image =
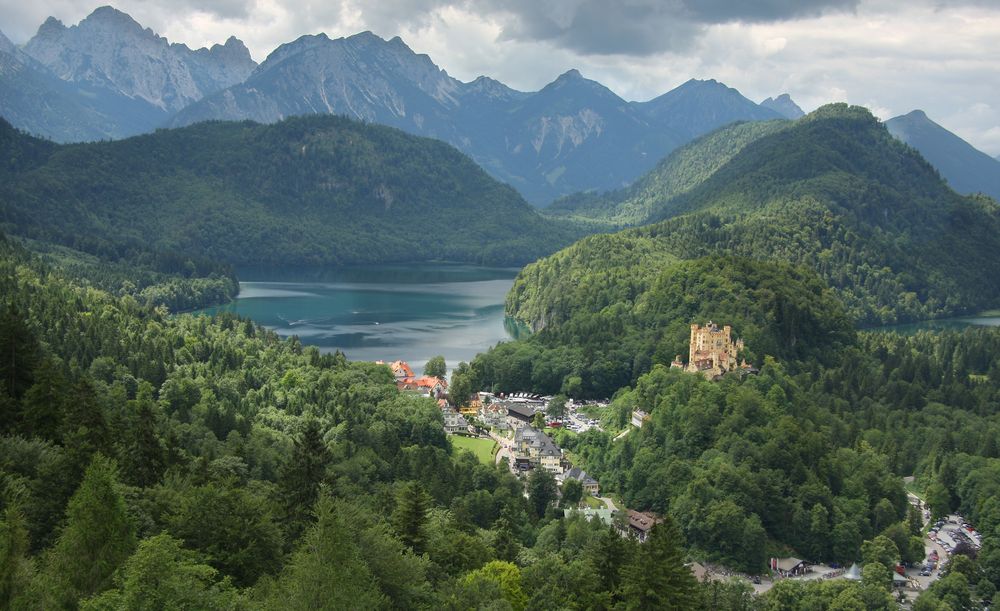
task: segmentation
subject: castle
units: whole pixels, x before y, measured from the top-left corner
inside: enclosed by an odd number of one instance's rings
[[[703,326],[692,324],[690,338],[689,359],[686,367],[681,363],[679,354],[671,366],[675,368],[684,368],[687,372],[701,373],[709,379],[713,379],[726,373],[738,369],[749,370],[750,366],[744,361],[738,364],[737,357],[740,351],[745,347],[742,339],[732,340],[732,326],[726,325],[721,328],[710,321]]]

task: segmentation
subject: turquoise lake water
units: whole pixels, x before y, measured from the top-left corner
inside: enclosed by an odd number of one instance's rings
[[[445,356],[449,369],[517,333],[516,327],[504,318],[504,299],[519,269],[438,264],[424,265],[388,265],[333,269],[245,269],[239,271],[241,293],[233,303],[206,311],[231,311],[250,318],[284,336],[297,335],[304,344],[315,345],[325,351],[342,350],[350,360],[407,360],[418,374],[428,359],[439,354]]]
[[[925,321],[921,322],[865,329],[869,331],[897,332],[904,334],[911,334],[925,330],[939,331],[944,330],[959,330],[971,326],[1000,326],[1000,316],[973,316]]]

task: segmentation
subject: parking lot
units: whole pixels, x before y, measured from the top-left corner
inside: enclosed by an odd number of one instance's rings
[[[981,545],[981,538],[978,532],[959,515],[953,514],[935,522],[931,527],[925,539],[925,560],[920,566],[907,569],[907,576],[912,578],[919,585],[921,590],[926,589],[934,581],[941,577],[942,570],[946,569],[948,561],[957,548],[961,551],[961,546],[968,546],[977,551]]]

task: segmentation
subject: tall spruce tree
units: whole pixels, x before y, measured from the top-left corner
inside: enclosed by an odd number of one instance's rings
[[[0,377],[8,394],[15,398],[20,398],[33,383],[33,375],[40,359],[40,348],[38,340],[21,315],[19,309],[12,305],[0,306]]]
[[[652,609],[687,611],[698,607],[699,594],[696,580],[690,570],[684,565],[680,542],[680,532],[670,518],[666,517],[663,522],[654,526],[649,537],[638,549],[632,563],[627,567],[622,584],[624,602],[627,609],[643,610]]]
[[[23,516],[15,506],[8,506],[4,512],[3,517],[0,521],[0,608],[9,609],[14,607],[14,602],[27,588],[31,575],[31,566],[27,554],[29,547],[27,527]]]
[[[403,485],[397,494],[397,505],[392,517],[392,523],[402,542],[418,554],[424,552],[426,541],[426,534],[425,529],[427,518],[427,513],[431,504],[431,500],[419,482],[411,481]]]
[[[301,543],[277,581],[266,603],[266,608],[278,610],[349,609],[374,609],[382,607],[386,601],[368,567],[362,559],[350,526],[329,498],[321,498],[316,505],[316,522],[305,534]]]
[[[133,525],[129,519],[124,499],[119,488],[115,463],[101,454],[96,454],[87,468],[80,486],[69,502],[66,514],[66,523],[45,563],[42,576],[37,585],[42,590],[36,593],[44,608],[60,608],[73,607],[79,599],[93,595],[111,587],[113,574],[129,557],[136,545]]]
[[[151,389],[147,383],[140,387],[138,397],[129,403],[129,425],[126,429],[123,452],[126,461],[123,476],[128,483],[141,487],[148,487],[157,483],[165,468],[166,452],[156,430],[155,404],[152,398]]]
[[[320,424],[316,419],[311,418],[306,420],[302,432],[294,442],[292,453],[281,472],[280,484],[286,518],[294,524],[303,522],[312,510],[319,496],[320,486],[326,478],[326,469],[331,460],[331,454],[323,439],[323,432]]]

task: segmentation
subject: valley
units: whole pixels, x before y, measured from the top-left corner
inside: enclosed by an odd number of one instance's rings
[[[996,49],[1000,12],[982,3],[886,9],[870,0],[797,6],[709,3],[455,4],[336,5],[131,6],[149,27],[114,7],[66,9],[29,32],[25,23],[55,6],[46,0],[2,21],[17,43],[0,33],[0,609],[420,609],[520,611],[558,609],[984,611],[994,606],[1000,580],[1000,178],[991,77],[980,57]],[[755,102],[711,72],[758,96]]]

